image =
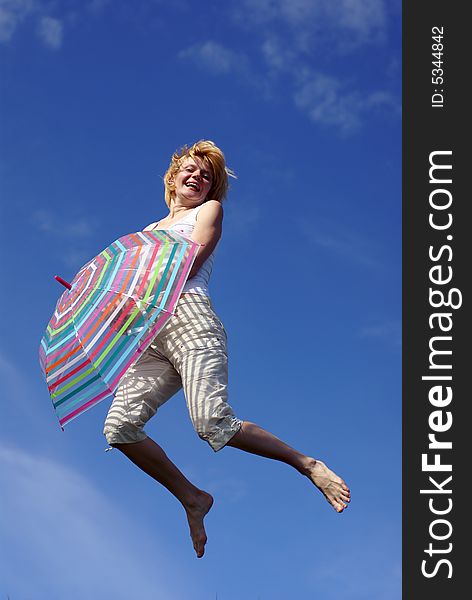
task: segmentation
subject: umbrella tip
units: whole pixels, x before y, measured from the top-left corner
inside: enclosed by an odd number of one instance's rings
[[[57,275],[53,277],[65,287],[70,290],[72,287],[72,285],[59,276]]]

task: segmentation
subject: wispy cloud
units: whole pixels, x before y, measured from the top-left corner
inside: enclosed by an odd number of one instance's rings
[[[67,217],[54,214],[50,211],[41,209],[34,212],[31,217],[33,225],[43,232],[61,237],[68,237],[77,239],[87,237],[93,234],[97,228],[97,223],[93,218],[79,217],[75,217],[71,216]]]
[[[330,559],[322,559],[305,567],[302,572],[302,576],[308,578],[315,593],[320,587],[325,591],[324,600],[337,600],[341,598],[348,600],[353,600],[361,598],[374,598],[378,600],[396,600],[401,594],[401,562],[397,555],[391,558],[391,551],[380,553],[376,550],[388,537],[383,537],[384,532],[381,527],[381,533],[377,531],[363,537],[356,545],[361,550],[353,553],[354,547],[348,543],[346,548],[332,547],[328,541],[325,556],[332,552],[336,553],[336,560]],[[400,539],[388,528],[392,542],[400,546]]]
[[[360,332],[360,336],[364,338],[368,338],[381,341],[386,341],[397,346],[401,345],[402,339],[402,335],[401,322],[393,320],[379,322],[364,327]]]
[[[203,477],[204,488],[213,494],[218,496],[221,501],[230,502],[237,502],[246,496],[248,491],[247,484],[246,482],[230,475],[218,468],[212,467],[213,468],[208,468],[206,477]]]
[[[262,43],[261,48],[262,55],[268,67],[275,72],[287,71],[293,68],[297,60],[297,53],[291,46],[284,43],[278,36],[268,35]]]
[[[8,356],[4,349],[0,347],[0,391],[2,398],[6,399],[15,397],[15,411],[21,419],[26,418],[33,417],[34,407],[31,401],[32,395],[27,382],[27,377],[21,367],[16,365]],[[39,373],[39,364],[38,366],[38,375]]]
[[[387,17],[389,6],[385,0],[248,0],[243,0],[235,6],[221,8],[236,27],[244,29],[248,36],[251,53],[213,39],[207,39],[179,51],[178,58],[191,62],[215,76],[236,75],[240,81],[257,89],[261,97],[268,101],[278,95],[280,85],[291,96],[294,106],[307,116],[314,124],[331,127],[345,135],[359,131],[366,117],[373,111],[399,115],[400,100],[386,89],[364,90],[362,85],[353,81],[344,81],[332,75],[328,65],[318,66],[315,73],[311,67],[314,56],[323,56],[324,63],[337,54],[347,58],[367,45],[383,43],[387,35]],[[39,39],[48,48],[58,50],[64,42],[64,22],[68,19],[75,22],[80,18],[102,15],[117,5],[109,0],[89,0],[85,3],[71,2],[61,18],[50,14],[51,5],[43,0],[0,0],[0,42],[8,42],[22,23],[30,19],[35,19]],[[124,4],[119,4],[121,17],[132,20],[142,13],[141,19],[150,26],[159,16],[159,0],[147,0],[134,13]],[[173,9],[183,3],[174,2]]]
[[[345,81],[330,74],[326,66],[313,70],[312,59],[322,51],[326,63],[334,53],[347,55],[367,44],[377,43],[385,38],[386,12],[384,0],[341,0],[337,2],[326,0],[244,0],[245,11],[239,8],[237,13],[241,18],[244,13],[245,19],[237,21],[243,26],[252,26],[254,33],[263,39],[258,46],[271,76],[278,75],[291,91],[295,107],[307,115],[313,123],[337,129],[341,134],[348,135],[360,130],[365,116],[376,110],[400,114],[400,101],[385,89],[373,90],[364,90],[361,85],[353,81]]]
[[[261,54],[266,68],[264,74],[257,75],[257,66],[244,54],[211,40],[194,45],[179,52],[178,58],[190,61],[198,67],[209,72],[213,75],[237,75],[247,84],[257,83],[265,98],[271,98],[269,90],[277,78],[281,79],[281,85],[287,85],[295,107],[308,116],[310,120],[316,124],[335,128],[343,135],[349,135],[361,129],[364,117],[375,111],[387,111],[400,114],[400,103],[387,90],[360,91],[353,88],[352,82],[344,82],[338,78],[310,68],[296,49],[279,36],[267,35],[261,44]]]
[[[236,8],[228,9],[236,26],[244,29],[253,49],[250,54],[211,40],[197,44],[180,52],[178,57],[192,60],[196,65],[216,75],[238,74],[244,83],[255,83],[266,100],[276,97],[282,86],[297,108],[315,124],[330,127],[346,136],[360,130],[366,117],[376,113],[400,115],[400,100],[380,84],[378,89],[365,90],[362,83],[332,75],[329,68],[330,60],[355,56],[359,61],[358,51],[369,45],[383,43],[386,36],[387,13],[385,0],[342,0],[335,2],[328,0],[244,0]],[[313,56],[322,56],[321,65],[313,69]]]
[[[344,133],[348,133],[360,127],[359,108],[358,100],[353,92],[341,93],[341,83],[333,77],[317,73],[308,78],[305,82],[298,84],[294,97],[295,105],[303,111],[307,113],[311,120],[317,123],[323,123],[327,125],[335,125]]]
[[[32,455],[17,447],[2,445],[0,447],[0,483],[2,491],[2,509],[0,517],[0,534],[2,541],[3,593],[12,597],[49,598],[87,598],[112,597],[118,600],[132,598],[180,598],[180,584],[172,583],[176,574],[164,551],[148,539],[140,524],[121,512],[96,486],[68,465],[36,453]]]
[[[36,2],[33,0],[0,0],[0,42],[9,42],[22,22],[35,12],[36,8]]]
[[[0,430],[2,438],[18,439],[32,428],[37,432],[52,422],[54,416],[46,385],[42,380],[38,358],[34,369],[25,369],[25,361],[16,360],[7,350],[6,343],[0,349],[0,396],[3,400],[2,417],[0,424]],[[18,424],[21,424],[21,434],[18,430]],[[39,351],[39,338],[36,343]]]
[[[314,43],[318,40],[324,41],[327,36],[343,31],[349,34],[351,41],[355,37],[359,43],[367,41],[383,32],[386,22],[386,13],[385,0],[339,0],[335,2],[331,0],[245,0],[233,11],[233,15],[240,25],[246,28],[274,25],[287,27],[295,33],[299,48],[306,46],[307,42]]]
[[[113,0],[89,0],[85,5],[86,9],[93,13],[99,13],[105,9],[110,3]]]
[[[63,25],[60,20],[49,16],[45,16],[40,18],[38,26],[38,34],[44,45],[52,49],[57,49],[61,47],[63,39]]]
[[[87,252],[87,250],[77,249],[69,249],[66,251],[61,253],[61,259],[64,265],[69,269],[78,271],[80,267],[84,265],[91,259],[90,252]]]
[[[347,228],[339,224],[320,217],[317,224],[300,221],[299,226],[302,232],[310,242],[343,259],[365,267],[376,268],[380,266],[380,262],[376,256],[376,251],[371,242],[364,238],[358,233]]]
[[[383,30],[386,24],[386,11],[385,0],[342,0],[333,3],[329,0],[324,0],[323,3],[326,9],[328,17],[332,19],[332,22],[340,27],[356,34],[361,38],[365,38]]]
[[[401,108],[390,93],[383,91],[375,91],[365,94],[351,89],[337,78],[317,72],[306,71],[298,80],[295,85],[294,100],[295,105],[309,116],[311,120],[317,123],[336,126],[342,134],[348,134],[357,130],[361,127],[363,115],[377,109],[392,109],[399,113]]]
[[[210,40],[191,46],[182,50],[178,53],[178,57],[189,61],[217,75],[232,73],[242,73],[246,71],[247,67],[247,58],[243,53],[229,49],[218,42],[211,40]]]
[[[0,0],[0,42],[8,43],[17,32],[21,25],[31,20],[36,23],[36,29],[38,37],[43,45],[51,49],[57,49],[61,47],[63,39],[63,24],[61,20],[50,15],[49,12],[50,5],[40,0]]]
[[[90,248],[90,239],[98,229],[98,221],[93,217],[76,216],[72,215],[67,216],[63,214],[58,215],[48,210],[40,209],[31,214],[31,223],[36,229],[49,237],[51,243],[55,240],[57,244],[57,256],[64,265],[73,271],[77,270],[89,260],[92,258]]]

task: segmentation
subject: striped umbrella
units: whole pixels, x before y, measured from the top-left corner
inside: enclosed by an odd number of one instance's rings
[[[155,230],[135,233],[121,237],[83,267],[70,284],[60,278],[55,277],[68,288],[61,296],[40,345],[40,362],[61,427],[102,400],[112,399],[122,377],[149,345],[172,314],[200,246],[191,240],[173,231]]]

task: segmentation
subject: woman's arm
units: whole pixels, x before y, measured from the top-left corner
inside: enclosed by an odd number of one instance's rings
[[[202,207],[199,212],[191,238],[200,244],[204,244],[199,250],[196,258],[189,275],[189,279],[195,275],[203,264],[213,251],[222,234],[223,210],[221,203],[215,200],[208,200]]]

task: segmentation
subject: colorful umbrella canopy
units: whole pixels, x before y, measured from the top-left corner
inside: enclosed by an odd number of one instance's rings
[[[125,235],[117,240],[81,269],[70,284],[60,280],[68,288],[61,296],[40,345],[40,362],[61,427],[102,400],[112,399],[122,377],[149,345],[171,315],[190,271],[200,245],[174,231],[154,230]]]

